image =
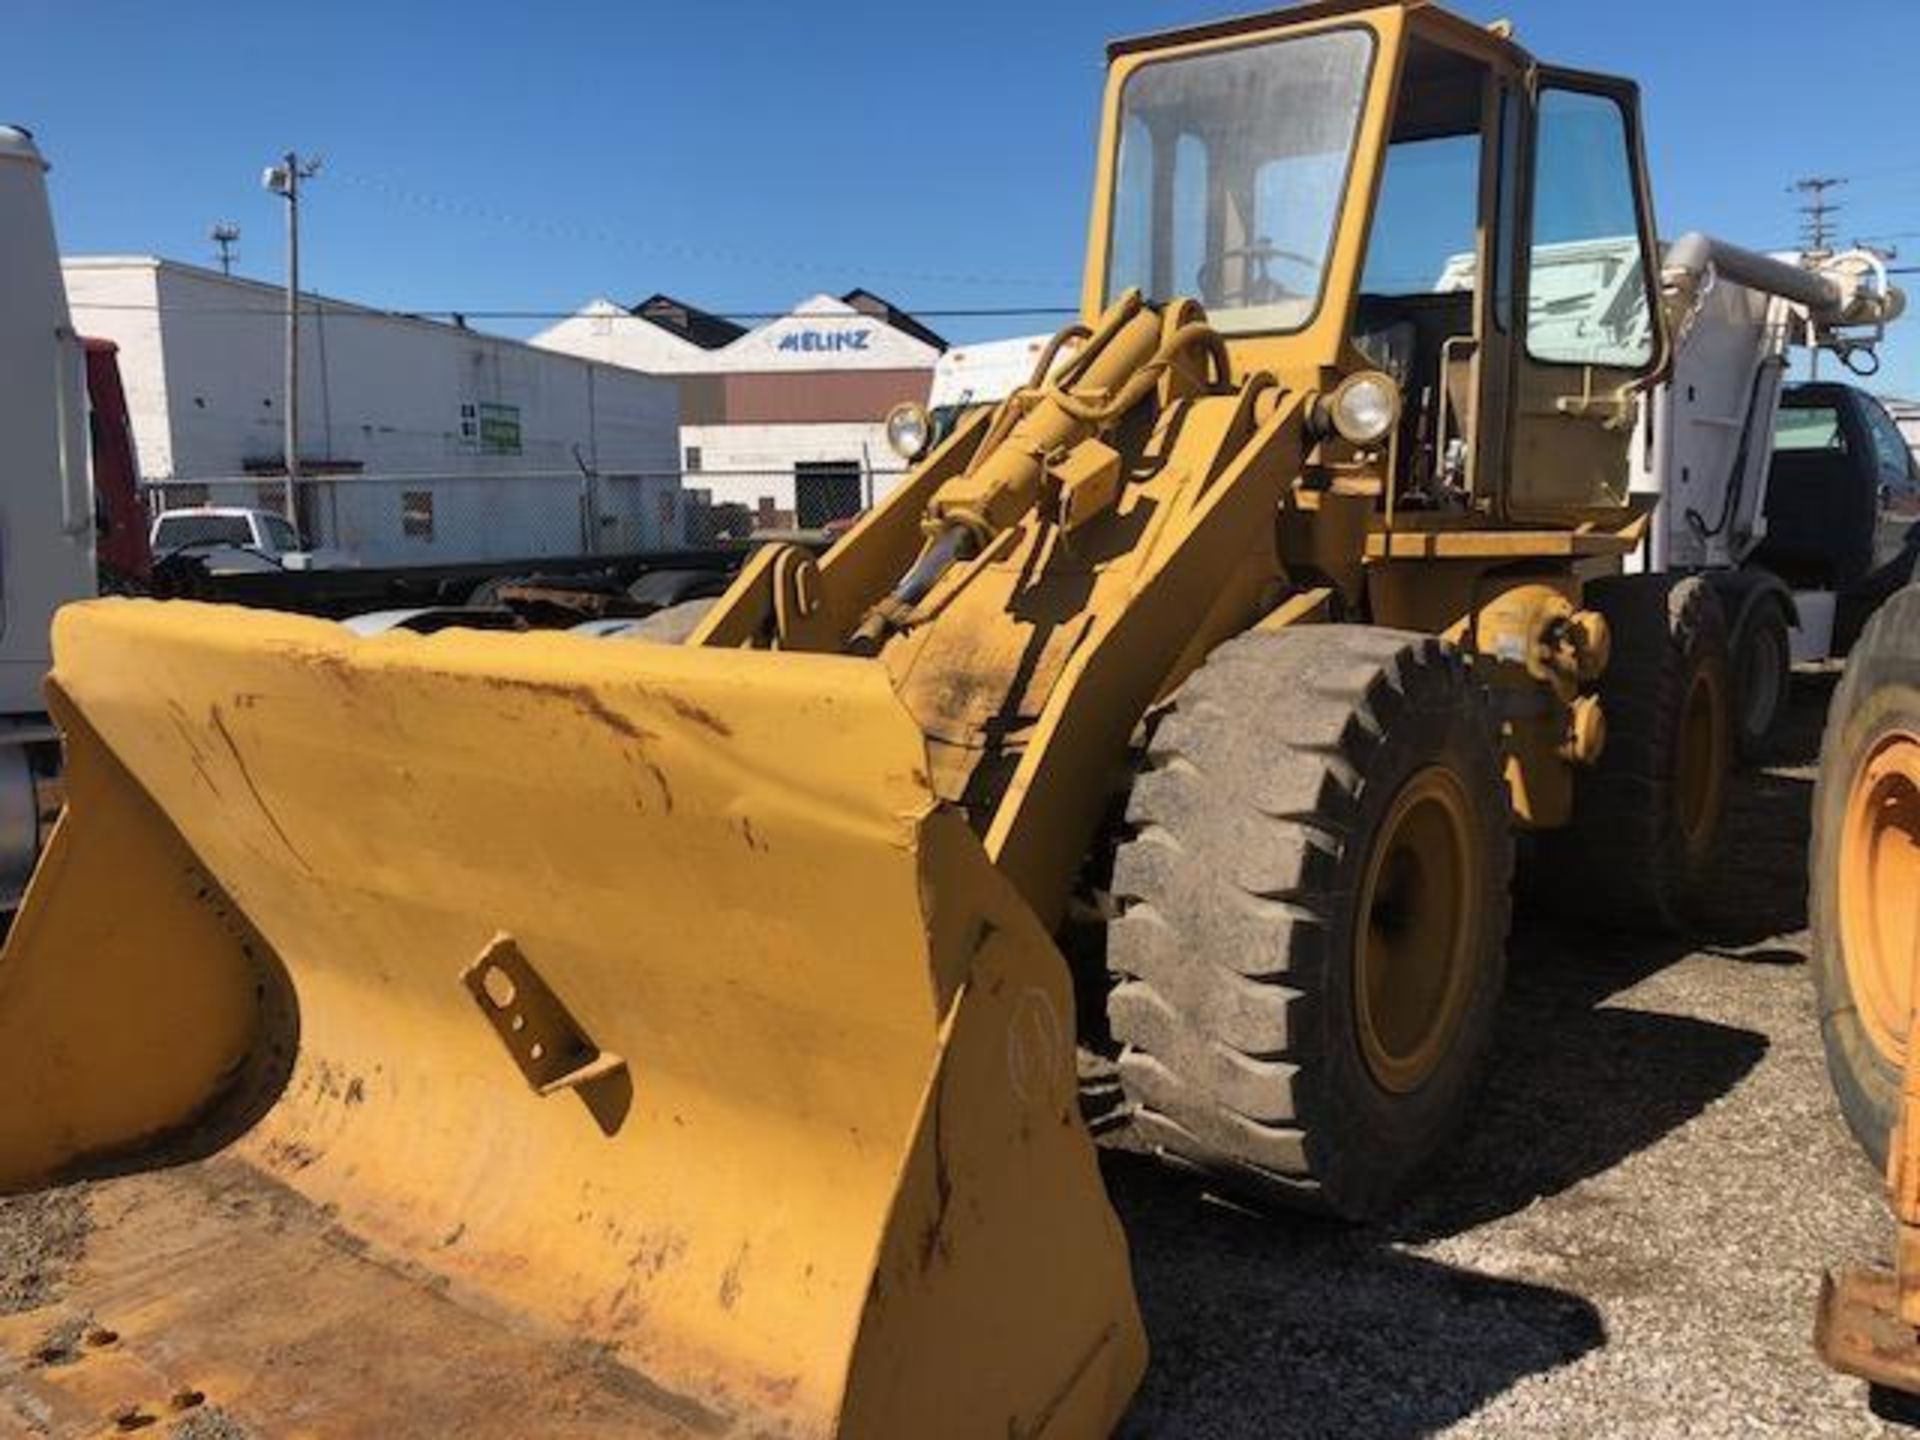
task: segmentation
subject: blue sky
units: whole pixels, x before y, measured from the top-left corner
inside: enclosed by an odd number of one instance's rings
[[[1071,305],[1076,300],[1105,39],[1245,9],[1231,0],[1108,0],[1102,4],[979,3],[916,7],[816,4],[458,3],[205,4],[190,0],[10,0],[7,44],[0,52],[0,116],[34,128],[52,161],[56,220],[68,252],[147,252],[206,262],[215,219],[242,226],[240,271],[272,280],[282,273],[281,206],[258,186],[260,167],[289,146],[323,154],[327,168],[311,186],[304,239],[305,277],[314,288],[375,304],[422,309],[568,309],[596,292],[630,300],[661,289],[716,308],[776,310],[811,292],[865,284],[911,308]],[[1920,263],[1920,119],[1911,76],[1920,36],[1917,0],[1853,0],[1840,22],[1784,0],[1463,0],[1475,19],[1509,16],[1536,55],[1642,80],[1662,232],[1704,228],[1750,246],[1783,246],[1796,234],[1788,182],[1807,172],[1851,176],[1839,218],[1843,238],[1903,234],[1904,263]],[[1889,348],[1880,387],[1920,394],[1920,315]],[[1018,320],[932,323],[958,339],[1049,326]]]

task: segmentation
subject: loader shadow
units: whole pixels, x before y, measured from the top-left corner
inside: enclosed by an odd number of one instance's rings
[[[1516,957],[1488,1075],[1461,1135],[1430,1173],[1427,1183],[1385,1225],[1395,1239],[1416,1242],[1446,1237],[1504,1217],[1606,1171],[1654,1144],[1731,1091],[1763,1059],[1768,1041],[1759,1032],[1685,1016],[1610,1006],[1607,1002],[1633,972],[1584,956]]]
[[[1389,1248],[1377,1232],[1294,1217],[1259,1217],[1211,1202],[1195,1187],[1143,1156],[1111,1152],[1102,1157],[1105,1178],[1127,1232],[1152,1356],[1149,1372],[1117,1436],[1132,1440],[1178,1435],[1277,1437],[1362,1435],[1387,1440],[1426,1435],[1465,1417],[1525,1377],[1563,1365],[1606,1343],[1597,1308],[1583,1298],[1554,1288],[1482,1275]]]
[[[1697,932],[1686,936],[1630,933],[1561,921],[1520,904],[1510,945],[1508,983],[1487,1079],[1463,1137],[1434,1171],[1431,1182],[1389,1222],[1397,1239],[1418,1240],[1446,1236],[1498,1218],[1609,1169],[1661,1139],[1733,1089],[1763,1057],[1768,1041],[1759,1032],[1628,1000],[1625,991],[1689,958],[1741,966],[1791,967],[1805,965],[1806,869],[1812,786],[1803,769],[1816,753],[1831,680],[1816,675],[1795,684],[1790,711],[1765,766],[1736,775],[1729,797],[1725,858],[1711,886]]]
[[[1461,1269],[1396,1248],[1443,1238],[1501,1218],[1608,1169],[1663,1137],[1732,1089],[1762,1057],[1767,1041],[1752,1031],[1676,1016],[1601,1006],[1621,977],[1618,966],[1578,959],[1524,967],[1512,985],[1487,1083],[1467,1127],[1412,1200],[1377,1224],[1362,1227],[1284,1214],[1258,1216],[1212,1201],[1203,1186],[1141,1155],[1109,1150],[1102,1158],[1109,1192],[1129,1237],[1153,1360],[1124,1436],[1162,1435],[1411,1437],[1429,1434],[1467,1416],[1524,1378],[1568,1363],[1607,1341],[1600,1314],[1588,1300],[1568,1291]]]

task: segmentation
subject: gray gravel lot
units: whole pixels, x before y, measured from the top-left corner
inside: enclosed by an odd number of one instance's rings
[[[1887,1256],[1892,1236],[1878,1177],[1846,1134],[1828,1090],[1805,968],[1804,856],[1814,754],[1830,682],[1801,676],[1780,763],[1741,780],[1734,802],[1732,850],[1706,941],[1668,942],[1581,933],[1526,916],[1514,936],[1509,1003],[1477,1121],[1424,1193],[1387,1224],[1356,1230],[1303,1220],[1254,1219],[1218,1205],[1140,1157],[1109,1152],[1106,1171],[1129,1238],[1155,1356],[1124,1433],[1127,1437],[1456,1436],[1860,1436],[1909,1434],[1870,1413],[1864,1385],[1826,1373],[1810,1351],[1813,1308],[1824,1266]]]
[[[1732,849],[1707,942],[1646,941],[1556,928],[1547,916],[1524,916],[1512,948],[1511,994],[1477,1120],[1422,1194],[1388,1223],[1359,1230],[1296,1218],[1255,1218],[1211,1201],[1191,1183],[1122,1148],[1102,1154],[1110,1189],[1128,1233],[1153,1351],[1151,1370],[1122,1435],[1142,1437],[1683,1436],[1864,1436],[1908,1434],[1873,1417],[1862,1385],[1825,1373],[1809,1348],[1813,1306],[1824,1266],[1885,1256],[1891,1237],[1878,1179],[1845,1133],[1828,1091],[1805,970],[1804,858],[1812,758],[1830,684],[1802,677],[1780,764],[1741,779],[1734,802]],[[0,1313],[39,1306],[85,1240],[87,1209],[72,1191],[0,1204]],[[210,1409],[192,1433],[240,1433]]]

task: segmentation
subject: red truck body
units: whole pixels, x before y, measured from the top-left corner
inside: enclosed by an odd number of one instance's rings
[[[152,564],[146,509],[139,491],[137,460],[127,403],[117,361],[117,346],[110,340],[85,338],[86,381],[89,401],[95,506],[97,564],[103,593],[118,593],[143,588],[150,575]]]

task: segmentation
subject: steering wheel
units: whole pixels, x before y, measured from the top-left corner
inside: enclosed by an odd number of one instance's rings
[[[1195,284],[1205,305],[1227,308],[1246,308],[1311,295],[1318,287],[1321,265],[1317,259],[1298,252],[1274,246],[1264,237],[1258,237],[1252,244],[1225,249],[1208,258],[1196,271]],[[1309,272],[1313,278],[1312,288],[1303,291],[1290,288],[1268,273],[1270,264],[1276,260],[1289,262]],[[1248,261],[1237,290],[1227,291],[1218,286],[1227,264],[1236,259]]]

